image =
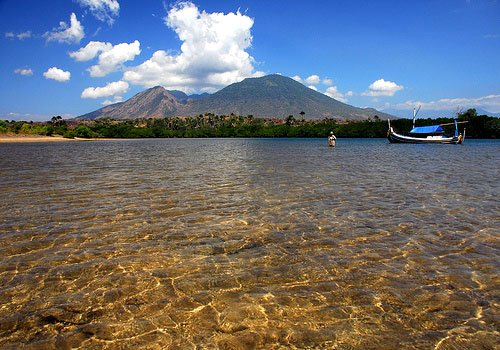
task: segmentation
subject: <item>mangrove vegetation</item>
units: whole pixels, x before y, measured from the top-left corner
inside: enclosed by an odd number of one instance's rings
[[[69,138],[183,138],[220,137],[326,137],[332,130],[338,138],[381,138],[386,137],[388,128],[386,120],[382,120],[377,117],[364,121],[342,121],[333,119],[313,120],[305,120],[303,114],[297,118],[291,115],[284,119],[272,118],[255,118],[251,115],[246,116],[228,115],[217,115],[209,113],[195,117],[173,117],[126,120],[115,120],[106,118],[91,120],[63,119],[59,116],[52,117],[50,121],[44,122],[32,122],[0,120],[0,133],[19,134],[59,135]],[[465,125],[467,138],[500,138],[500,118],[477,114],[475,109],[470,109],[457,115],[458,121],[468,121]],[[406,132],[410,130],[412,125],[412,119],[397,119],[390,122],[397,132]],[[417,126],[451,123],[454,119],[448,118],[442,118],[432,119],[417,119]],[[446,126],[445,131],[453,133],[453,126]]]

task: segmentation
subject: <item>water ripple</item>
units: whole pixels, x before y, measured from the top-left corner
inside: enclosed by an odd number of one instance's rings
[[[135,348],[180,349],[189,348],[224,349],[324,349],[497,349],[499,342],[499,209],[498,142],[468,142],[461,146],[391,145],[383,140],[341,140],[335,149],[324,147],[324,140],[184,139],[180,140],[141,140],[53,144],[1,144],[0,173],[1,208],[0,236],[0,348],[95,349]]]

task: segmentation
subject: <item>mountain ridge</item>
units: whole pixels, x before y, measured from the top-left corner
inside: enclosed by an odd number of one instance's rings
[[[303,112],[304,119],[319,119],[330,118],[350,120],[364,120],[377,116],[382,119],[393,118],[393,116],[370,108],[360,108],[343,103],[307,87],[291,78],[275,74],[257,78],[247,78],[240,82],[231,84],[213,94],[188,95],[181,91],[174,90],[169,91],[159,85],[141,92],[126,101],[104,107],[76,118],[81,119],[92,119],[108,117],[115,119],[154,118],[177,116],[195,116],[207,113],[220,114],[253,115],[254,117],[285,118],[292,114],[297,117]]]

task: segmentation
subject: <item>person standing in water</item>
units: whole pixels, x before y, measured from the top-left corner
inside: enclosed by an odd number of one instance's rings
[[[328,145],[332,147],[334,147],[336,144],[336,137],[333,132],[334,131],[331,131],[329,136],[328,139]]]

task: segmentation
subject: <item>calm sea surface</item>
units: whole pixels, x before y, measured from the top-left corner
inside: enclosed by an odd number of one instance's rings
[[[500,348],[500,141],[468,141],[461,145],[391,145],[385,140],[339,140],[336,149],[326,147],[326,139],[165,139],[46,143],[0,144],[0,348],[10,349],[118,349],[122,348],[183,349],[496,349]]]

